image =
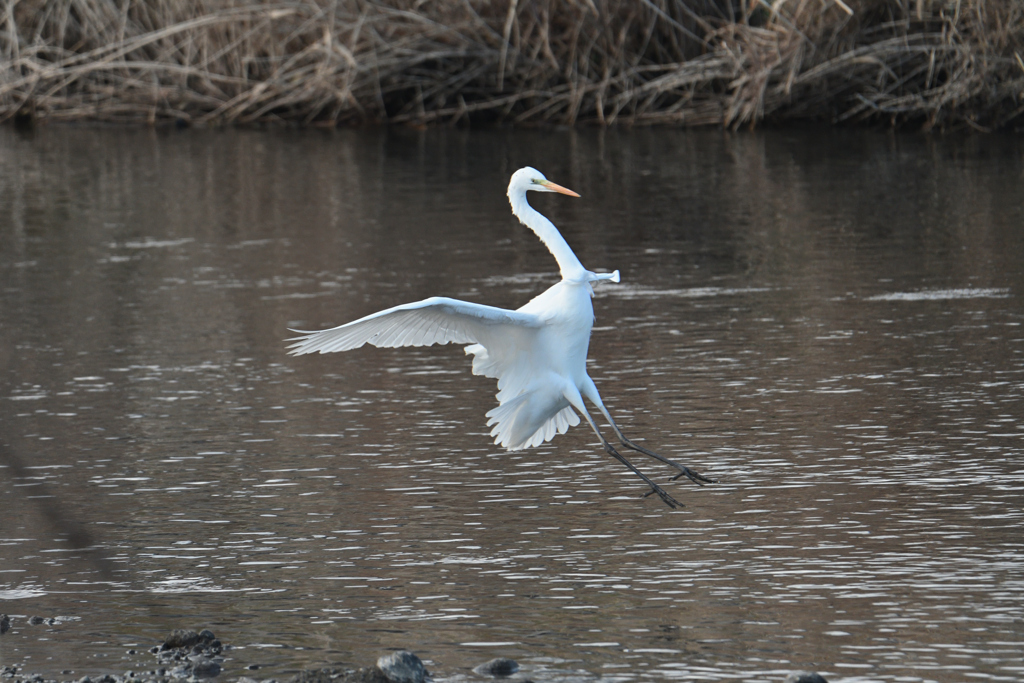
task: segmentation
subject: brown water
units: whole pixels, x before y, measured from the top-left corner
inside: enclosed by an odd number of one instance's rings
[[[931,138],[871,132],[421,132],[149,131],[53,127],[27,133],[0,127],[0,610],[16,617],[0,643],[0,663],[67,677],[157,667],[147,649],[176,627],[209,628],[231,645],[222,679],[284,677],[305,666],[369,664],[390,647],[412,648],[441,680],[470,679],[469,668],[496,655],[515,658],[534,681],[780,680],[793,668],[817,669],[834,681],[1024,680],[1024,144],[1016,137]],[[534,236],[511,218],[503,192],[512,171],[529,163],[584,197],[538,196],[533,203],[559,226],[588,269],[621,269],[624,283],[598,288],[590,370],[625,432],[719,480],[715,486],[669,485],[687,507],[672,512],[599,448],[583,425],[537,450],[506,454],[491,443],[483,415],[494,403],[494,381],[473,376],[460,348],[377,350],[294,358],[284,355],[286,327],[319,328],[435,293],[515,308],[555,280],[556,266]],[[661,483],[672,473],[639,455],[636,462]],[[57,618],[52,625],[28,625],[29,615]]]

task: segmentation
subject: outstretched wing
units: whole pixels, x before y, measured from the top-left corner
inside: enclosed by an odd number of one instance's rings
[[[422,346],[449,343],[466,344],[465,352],[474,356],[473,373],[498,379],[499,407],[487,413],[495,442],[511,450],[538,445],[578,423],[579,418],[565,400],[559,389],[549,387],[544,383],[546,362],[536,347],[537,335],[543,323],[536,315],[442,297],[433,297],[422,301],[393,307],[338,327],[319,331],[294,331],[302,335],[290,340],[289,353],[293,355],[342,351],[358,348],[368,343],[378,347]]]
[[[512,351],[518,346],[525,348],[529,342],[522,335],[532,336],[532,332],[542,325],[535,315],[443,297],[432,297],[419,302],[400,305],[334,328],[318,331],[291,330],[301,335],[290,340],[289,353],[295,355],[336,352],[358,348],[367,343],[379,347],[423,346],[448,343],[469,344],[477,343],[494,350]]]

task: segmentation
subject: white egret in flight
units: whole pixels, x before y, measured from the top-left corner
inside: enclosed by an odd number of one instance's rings
[[[608,422],[622,446],[652,457],[679,470],[673,480],[684,475],[700,486],[713,480],[628,440],[612,418],[585,366],[594,318],[592,282],[607,280],[619,283],[619,272],[598,274],[585,269],[554,225],[527,203],[526,191],[555,192],[576,197],[580,195],[546,179],[540,172],[528,166],[513,173],[507,192],[514,216],[536,233],[558,262],[562,280],[515,311],[443,297],[433,297],[417,302],[396,306],[337,327],[319,331],[295,331],[303,336],[292,339],[289,353],[296,355],[357,349],[367,343],[382,348],[454,343],[467,345],[464,352],[473,356],[472,373],[498,379],[497,406],[486,414],[496,443],[511,451],[539,445],[579,423],[578,411],[585,417],[607,451],[650,486],[649,496],[654,492],[671,508],[682,505],[632,464],[605,439],[584,403],[584,397],[594,404]]]

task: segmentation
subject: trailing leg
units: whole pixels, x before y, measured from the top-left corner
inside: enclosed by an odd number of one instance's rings
[[[706,483],[716,483],[716,481],[672,460],[634,443],[624,435],[604,405],[597,390],[595,385],[591,382],[587,396],[600,411],[610,425],[622,445],[633,450],[658,460],[680,471],[672,478],[672,482],[684,476],[701,487]]]
[[[655,493],[671,508],[684,507],[662,488],[651,480],[615,449],[602,435],[593,419],[578,394],[574,397],[569,395],[565,396],[577,410],[582,413],[593,430],[600,440],[605,450],[643,480],[651,489],[644,497]]]

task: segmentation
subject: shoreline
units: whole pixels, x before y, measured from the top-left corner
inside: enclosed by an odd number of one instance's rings
[[[972,129],[985,132],[1022,126],[1024,115],[1024,8],[1012,0],[795,0],[787,3],[708,0],[696,11],[684,0],[639,3],[575,0],[550,6],[536,0],[480,5],[441,0],[409,8],[395,0],[354,5],[310,0],[229,6],[210,0],[187,4],[166,0],[117,7],[97,0],[21,1],[0,22],[0,121],[84,121],[191,126],[278,124],[334,127],[380,122],[411,125],[628,126],[656,125],[740,127],[779,122],[863,123],[928,130]]]

